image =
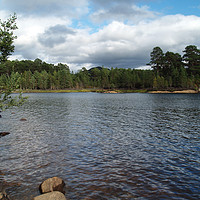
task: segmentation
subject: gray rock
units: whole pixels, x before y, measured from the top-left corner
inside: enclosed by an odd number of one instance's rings
[[[62,193],[58,191],[54,191],[54,192],[47,193],[33,198],[33,200],[67,200],[63,193]]]
[[[7,135],[11,133],[7,132],[0,132],[0,137],[6,136]]]
[[[65,184],[63,180],[61,178],[57,177],[53,177],[48,179],[43,182],[42,183],[39,188],[41,193],[43,194],[46,193],[50,192],[57,191],[64,193],[64,188]]]

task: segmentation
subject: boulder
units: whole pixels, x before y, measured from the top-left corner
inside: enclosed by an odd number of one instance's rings
[[[40,188],[39,186],[40,191],[42,194],[54,191],[58,191],[64,193],[64,188],[65,184],[63,180],[61,178],[57,177],[53,177],[51,178],[50,178],[41,183]]]
[[[63,193],[62,193],[58,191],[53,191],[55,192],[52,192],[44,194],[41,195],[33,198],[33,200],[67,200]]]
[[[6,136],[7,135],[11,133],[7,132],[0,132],[0,137]]]
[[[9,200],[9,199],[8,195],[4,192],[0,192],[0,200]]]

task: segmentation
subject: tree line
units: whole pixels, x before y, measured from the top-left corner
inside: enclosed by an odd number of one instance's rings
[[[134,69],[95,67],[88,70],[84,67],[75,73],[70,70],[68,65],[60,63],[56,65],[47,63],[37,58],[34,61],[28,60],[17,61],[19,60],[1,62],[0,67],[0,85],[5,86],[11,83],[16,84],[19,89],[49,89],[53,90],[58,89],[79,89],[88,88],[111,89],[147,89],[152,90],[195,89],[199,88],[200,82],[200,51],[195,45],[190,45],[185,48],[183,56],[177,53],[169,52],[164,53],[160,47],[155,47],[150,54],[150,62],[147,64],[151,66],[152,70],[142,70]]]
[[[5,86],[9,83],[16,84],[19,89],[53,89],[76,89],[91,88],[114,89],[133,89],[152,88],[153,70],[139,70],[133,69],[113,68],[109,69],[104,67],[95,67],[88,70],[83,67],[82,69],[75,73],[70,70],[68,65],[60,63],[56,65],[46,63],[39,59],[33,61],[29,60],[15,61],[7,61],[1,64],[0,65],[0,85]]]
[[[153,87],[154,89],[158,89],[181,88],[189,88],[196,89],[200,87],[200,50],[194,45],[188,45],[190,46],[186,46],[185,50],[183,52],[183,56],[177,53],[167,51],[166,53],[163,53],[163,50],[159,47],[157,47],[153,48],[153,50],[150,55],[151,57],[149,64],[152,68],[154,72]]]

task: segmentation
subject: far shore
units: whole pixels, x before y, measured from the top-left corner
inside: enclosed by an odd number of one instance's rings
[[[164,94],[168,93],[171,94],[169,93],[176,94],[195,94],[199,92],[195,90],[177,90],[175,91],[150,91],[147,93],[156,94]]]
[[[90,89],[65,89],[53,90],[49,89],[45,90],[28,90],[30,89],[25,90],[21,90],[22,93],[80,93],[80,92],[84,93],[88,92],[101,93],[107,93],[111,94],[122,93],[147,93],[147,90],[145,89],[134,90],[112,89],[114,90],[108,89],[92,89],[88,88]],[[21,91],[19,90],[18,90],[13,93],[18,93]]]
[[[48,90],[23,90],[20,92],[25,93],[77,93],[84,92],[84,93],[88,92],[105,93],[111,94],[122,93],[141,93],[158,94],[193,94],[200,93],[196,90],[177,90],[173,91],[165,90],[158,90],[152,91],[145,89],[132,90],[114,89],[113,90],[107,89],[68,89],[56,90],[52,90],[46,89]],[[19,93],[19,91],[15,91],[15,93]]]

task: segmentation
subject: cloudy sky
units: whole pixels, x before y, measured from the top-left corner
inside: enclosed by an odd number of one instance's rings
[[[0,0],[0,18],[5,21],[10,15],[16,12],[18,18],[17,20],[18,30],[14,33],[19,37],[15,42],[15,53],[9,58],[19,60],[26,59],[35,60],[37,57],[46,62],[55,64],[60,62],[68,64],[72,70],[77,70],[83,67],[89,68],[96,66],[115,67],[136,68],[146,65],[149,61],[150,57],[150,53],[155,46],[160,46],[164,51],[171,51],[181,53],[187,45],[193,44],[200,48],[200,0],[33,0]]]

